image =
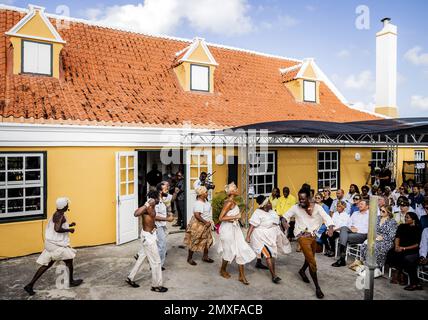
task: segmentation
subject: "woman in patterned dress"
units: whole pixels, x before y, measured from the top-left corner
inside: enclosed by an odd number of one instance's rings
[[[394,218],[391,206],[384,205],[380,209],[380,216],[377,217],[376,231],[375,252],[376,262],[379,269],[383,267],[386,260],[387,254],[394,246],[394,241],[397,228],[397,223]],[[368,245],[365,242],[361,247],[361,257],[363,261],[366,259]],[[360,260],[357,264],[364,264]]]
[[[212,259],[208,257],[208,249],[213,245],[212,224],[213,226],[212,215],[212,209],[210,204],[207,199],[208,197],[208,192],[206,186],[200,186],[195,190],[197,195],[197,200],[194,205],[193,210],[194,214],[186,230],[184,241],[188,248],[188,255],[187,262],[194,267],[197,263],[193,259],[193,252],[203,252],[203,256],[202,261],[212,263]]]

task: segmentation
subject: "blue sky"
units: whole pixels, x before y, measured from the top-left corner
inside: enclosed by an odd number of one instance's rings
[[[44,1],[0,0],[0,2],[20,7],[27,7],[28,2],[46,7],[48,13],[66,13],[73,17],[89,19],[145,32],[164,34],[187,38],[198,36],[204,37],[207,41],[295,58],[313,57],[322,70],[327,74],[349,101],[362,108],[371,109],[374,103],[375,83],[375,35],[382,27],[379,19],[390,16],[398,27],[398,104],[401,117],[428,116],[428,37],[426,33],[428,22],[425,15],[428,11],[428,0],[405,0],[303,0],[299,1],[259,0],[121,0],[96,1],[82,0],[54,0]],[[356,21],[360,15],[355,12],[360,5],[365,5],[369,10],[368,29],[360,29],[356,27]]]

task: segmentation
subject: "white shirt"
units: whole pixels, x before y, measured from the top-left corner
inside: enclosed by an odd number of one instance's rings
[[[315,204],[311,214],[313,215],[309,215],[301,206],[297,204],[292,207],[285,213],[283,217],[289,222],[292,217],[295,217],[295,222],[294,235],[297,236],[302,232],[316,233],[323,223],[328,227],[334,225],[334,223],[332,219],[319,204]]]
[[[193,186],[194,190],[195,190],[202,185],[201,182],[201,181],[202,180],[198,179],[194,182]]]
[[[204,202],[200,200],[197,200],[194,204],[193,209],[193,213],[198,212],[200,213],[202,218],[206,221],[212,221],[212,211],[211,204],[207,201]]]
[[[156,216],[166,218],[167,216],[167,208],[164,202],[162,200],[155,206]],[[167,224],[167,222],[165,221],[155,221],[156,226],[159,227],[165,227]]]
[[[359,211],[354,212],[350,218],[350,222],[349,227],[353,227],[357,228],[357,233],[366,234],[368,233],[369,216],[369,212],[368,210],[363,214]]]
[[[252,218],[248,222],[255,227],[268,228],[274,227],[278,226],[280,222],[278,214],[273,209],[268,212],[258,208],[254,212],[251,217]]]
[[[351,218],[344,210],[341,214],[337,211],[333,213],[332,219],[334,223],[335,229],[339,229],[344,226],[349,227],[349,224],[351,220]]]
[[[171,212],[172,210],[171,208],[172,196],[173,195],[169,194],[165,197],[162,197],[162,201],[165,205],[167,209],[167,212]]]

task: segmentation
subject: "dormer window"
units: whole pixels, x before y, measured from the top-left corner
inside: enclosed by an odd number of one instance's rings
[[[317,94],[316,96],[316,83],[315,81],[305,80],[303,82],[303,98],[304,102],[311,102],[316,103],[317,99],[316,101]]]
[[[27,40],[22,40],[22,73],[26,73],[52,76],[52,44]]]
[[[191,78],[190,85],[190,90],[195,91],[200,91],[209,92],[210,90],[209,82],[210,78],[209,71],[209,66],[205,66],[201,65],[191,64],[191,68],[190,77]]]

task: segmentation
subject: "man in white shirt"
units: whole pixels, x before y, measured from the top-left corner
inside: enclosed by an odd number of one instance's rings
[[[339,244],[339,248],[340,256],[339,260],[332,264],[333,267],[337,267],[346,266],[345,256],[346,254],[346,249],[348,244],[360,244],[364,242],[367,238],[369,219],[369,208],[367,200],[361,200],[358,205],[359,210],[352,215],[350,219],[349,226],[344,226],[340,229]]]
[[[321,206],[310,201],[310,197],[309,190],[305,189],[301,189],[298,194],[299,200],[299,204],[293,206],[283,216],[286,220],[288,225],[291,218],[295,217],[294,235],[297,239],[305,258],[304,266],[299,270],[299,274],[305,283],[309,283],[309,279],[306,275],[305,270],[309,267],[311,277],[316,288],[316,296],[320,299],[324,297],[324,296],[318,283],[317,274],[317,268],[315,256],[317,245],[316,239],[318,231],[323,224],[329,227],[328,235],[332,237],[334,223],[330,216],[327,214]]]

